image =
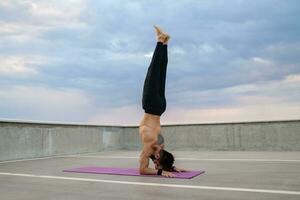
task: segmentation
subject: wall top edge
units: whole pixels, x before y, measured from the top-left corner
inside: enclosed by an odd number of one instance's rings
[[[87,123],[69,122],[65,122],[45,121],[28,120],[8,119],[1,119],[0,117],[0,124],[3,123],[9,123],[26,124],[47,125],[55,125],[76,126],[84,126],[105,127],[116,127],[127,128],[125,127],[131,128],[129,127],[134,128],[138,127],[138,125],[107,125],[99,124]],[[162,127],[171,126],[185,126],[206,125],[214,125],[235,124],[242,124],[263,123],[270,123],[291,122],[300,122],[300,119],[290,119],[286,120],[282,120],[254,121],[226,122],[216,122],[196,123],[176,124],[161,124]]]

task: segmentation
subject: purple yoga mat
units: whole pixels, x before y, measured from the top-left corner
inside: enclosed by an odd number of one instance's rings
[[[75,168],[71,169],[63,170],[63,172],[67,172],[84,173],[106,174],[115,175],[138,176],[155,177],[162,177],[164,176],[154,175],[140,175],[137,169],[131,168],[121,168],[105,167],[101,167],[87,166],[89,167],[85,167]],[[182,173],[172,172],[177,176],[173,178],[187,179],[190,179],[201,174],[205,172],[206,171],[190,171],[188,172],[180,172]]]

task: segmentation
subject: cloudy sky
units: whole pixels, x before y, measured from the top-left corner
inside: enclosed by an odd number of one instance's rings
[[[169,61],[166,87],[167,109],[161,118],[162,124],[224,122],[300,119],[300,2],[296,0],[202,0],[188,1],[160,0],[156,1],[94,0],[38,0],[0,0],[0,119],[9,119],[88,123],[114,125],[138,125],[143,114],[141,100],[143,83],[156,42],[153,24],[159,25],[172,36],[169,45]]]

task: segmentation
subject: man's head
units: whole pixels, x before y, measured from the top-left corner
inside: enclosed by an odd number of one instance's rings
[[[173,155],[169,152],[163,149],[160,149],[159,154],[159,156],[152,156],[150,157],[155,164],[156,166],[156,168],[165,170],[166,171],[171,171],[173,165],[175,160]]]

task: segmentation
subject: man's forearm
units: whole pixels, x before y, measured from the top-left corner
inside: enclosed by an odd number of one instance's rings
[[[140,172],[142,174],[144,174],[147,175],[145,174],[150,175],[156,175],[158,171],[158,170],[150,168],[143,168],[145,169],[141,169]]]

